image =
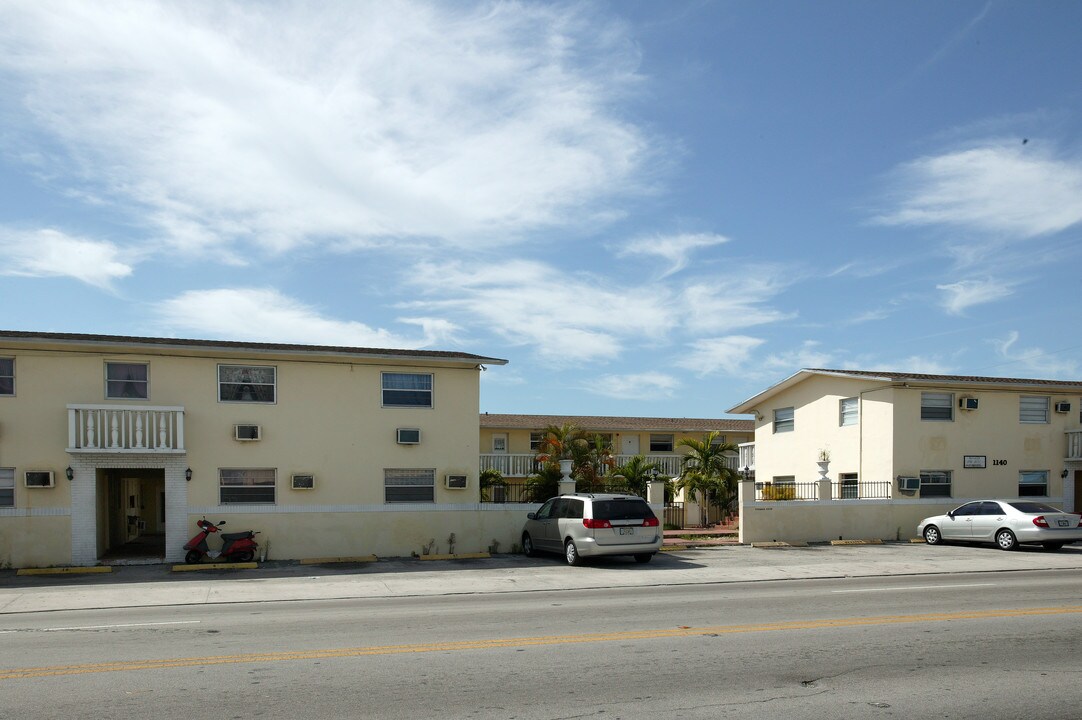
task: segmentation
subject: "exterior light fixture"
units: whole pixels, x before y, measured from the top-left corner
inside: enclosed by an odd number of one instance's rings
[[[74,475],[74,471],[72,467],[68,466],[65,471],[65,476],[69,481],[73,481]]]
[[[1069,470],[1067,469],[1063,469],[1061,476],[1062,480],[1067,478],[1069,474]]]
[[[186,482],[190,482],[192,478],[192,471],[190,467],[185,470],[185,474],[184,474]]]
[[[748,480],[750,476],[750,467],[746,464],[741,472],[744,482]]]
[[[647,472],[653,482],[656,482],[660,473],[656,467]]]

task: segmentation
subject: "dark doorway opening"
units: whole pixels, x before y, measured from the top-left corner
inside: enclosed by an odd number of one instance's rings
[[[165,481],[163,469],[107,469],[98,470],[98,547],[100,560],[105,564],[148,564],[165,562]]]

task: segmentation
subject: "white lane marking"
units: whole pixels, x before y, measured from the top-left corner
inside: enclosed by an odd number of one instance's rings
[[[60,631],[94,630],[154,626],[192,624],[196,624],[202,622],[197,620],[191,621],[170,621],[139,623],[87,626],[60,627],[54,628],[37,628],[29,629],[29,631],[51,632]],[[7,630],[3,630],[0,634],[8,634],[16,632],[25,632],[27,631]]]
[[[892,592],[902,590],[952,589],[994,586],[994,583],[983,583],[979,584],[960,584],[938,585],[908,586],[897,587],[875,588],[840,590],[830,591],[833,593],[851,593],[874,592]]]

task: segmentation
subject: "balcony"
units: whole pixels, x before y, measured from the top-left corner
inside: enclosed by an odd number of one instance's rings
[[[524,454],[490,453],[480,455],[480,472],[495,468],[504,477],[525,477],[537,472],[538,466],[534,454]],[[679,477],[681,469],[682,454],[651,454],[645,456],[646,462],[656,464],[661,475],[669,477]],[[621,454],[613,456],[617,466],[625,464],[636,455]],[[738,469],[736,457],[726,458],[726,465],[731,469]]]
[[[1067,444],[1066,459],[1072,461],[1082,461],[1082,430],[1066,431]]]
[[[737,469],[742,470],[747,467],[750,475],[754,476],[755,466],[755,443],[752,442],[738,444],[739,453]]]
[[[141,407],[97,405],[68,405],[68,453],[185,453],[184,438],[184,407]]]

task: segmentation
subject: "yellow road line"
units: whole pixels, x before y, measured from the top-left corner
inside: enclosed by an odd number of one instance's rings
[[[601,642],[612,642],[744,633],[802,630],[961,620],[1041,616],[1067,614],[1082,614],[1082,606],[1059,607],[863,617],[724,626],[666,628],[662,629],[556,636],[525,637],[349,648],[325,649],[183,658],[168,658],[0,670],[0,680],[4,680],[139,670],[148,670],[233,664],[456,651]]]

